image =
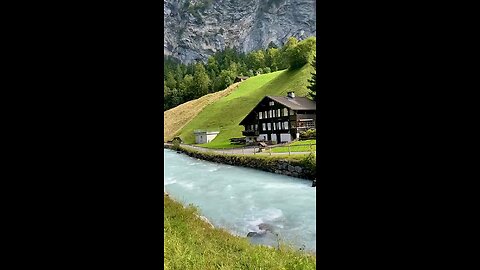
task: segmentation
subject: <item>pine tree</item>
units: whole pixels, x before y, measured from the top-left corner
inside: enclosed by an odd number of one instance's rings
[[[312,99],[316,102],[317,101],[316,96],[316,89],[317,91],[316,82],[316,57],[315,55],[312,63],[313,64],[311,64],[314,69],[314,73],[311,73],[312,77],[312,78],[307,81],[310,83],[310,85],[306,87],[311,91],[309,94]]]

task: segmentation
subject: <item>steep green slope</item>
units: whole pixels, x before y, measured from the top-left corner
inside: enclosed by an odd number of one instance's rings
[[[286,95],[288,91],[295,91],[296,96],[306,96],[308,92],[307,85],[313,69],[310,65],[306,65],[300,69],[294,70],[285,70],[262,75],[250,78],[239,85],[237,89],[229,95],[222,98],[216,102],[205,107],[199,114],[180,130],[179,135],[186,143],[194,144],[195,140],[193,131],[197,129],[217,130],[221,133],[210,143],[201,145],[205,147],[216,148],[224,148],[233,147],[230,143],[229,139],[235,137],[242,137],[243,126],[239,126],[240,121],[267,95],[280,96]]]

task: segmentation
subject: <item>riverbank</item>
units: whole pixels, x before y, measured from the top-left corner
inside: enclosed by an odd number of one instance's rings
[[[264,155],[242,155],[228,154],[228,155],[211,152],[199,151],[193,149],[180,146],[176,147],[172,145],[164,144],[164,148],[166,148],[182,152],[191,157],[213,162],[227,164],[229,165],[246,167],[260,170],[304,179],[313,180],[316,178],[316,157],[313,155],[274,155],[270,156]]]
[[[300,252],[288,247],[280,245],[280,249],[250,244],[246,238],[234,236],[222,229],[214,228],[198,217],[199,213],[193,206],[186,207],[164,195],[164,269],[171,269],[239,269],[316,269],[315,256]]]

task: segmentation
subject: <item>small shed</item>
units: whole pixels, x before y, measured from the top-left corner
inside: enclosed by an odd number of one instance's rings
[[[211,142],[219,133],[218,131],[210,131],[200,130],[196,130],[194,131],[195,137],[195,143],[198,144],[202,144]]]
[[[237,76],[234,81],[234,83],[243,81],[249,78],[248,76]]]

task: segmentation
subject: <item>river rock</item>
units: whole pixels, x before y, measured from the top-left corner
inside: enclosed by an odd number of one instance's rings
[[[302,171],[302,167],[298,166],[295,166],[295,171],[299,173],[303,172]]]
[[[300,175],[296,172],[292,172],[291,174],[293,177],[297,177]]]
[[[295,167],[291,165],[288,165],[288,171],[292,172],[295,171]]]
[[[273,233],[273,226],[269,224],[265,223],[262,223],[258,225],[258,227],[260,230]]]
[[[249,232],[247,235],[247,237],[261,237],[265,235],[265,233],[257,232]]]

